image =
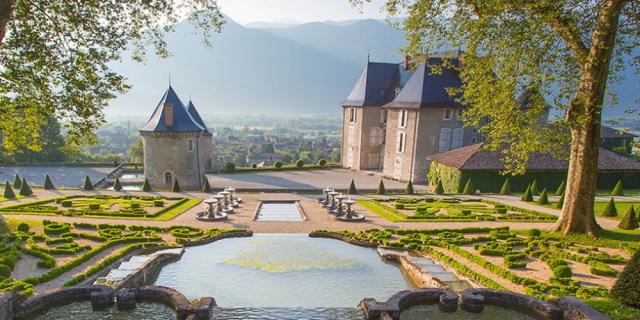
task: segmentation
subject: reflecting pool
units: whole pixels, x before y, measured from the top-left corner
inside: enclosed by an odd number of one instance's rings
[[[295,202],[264,202],[264,200],[261,204],[256,217],[256,221],[303,221],[301,214],[298,208],[298,204]]]
[[[52,308],[31,318],[34,320],[57,320],[62,319],[85,320],[136,320],[143,319],[166,320],[176,320],[176,314],[171,308],[161,304],[149,303],[137,303],[135,309],[130,311],[119,311],[115,306],[106,310],[96,311],[92,311],[92,307],[90,302],[75,302],[69,304]]]
[[[257,234],[250,238],[227,239],[201,246],[187,248],[181,260],[163,267],[154,284],[175,288],[191,299],[212,295],[221,307],[271,307],[290,308],[297,307],[354,308],[364,297],[373,297],[382,302],[400,290],[414,287],[410,280],[403,274],[398,265],[381,260],[374,249],[355,246],[337,240],[310,238],[305,234]]]

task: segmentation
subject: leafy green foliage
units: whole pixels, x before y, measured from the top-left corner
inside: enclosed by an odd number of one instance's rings
[[[121,191],[123,188],[120,182],[119,177],[116,177],[113,187],[114,190],[117,191]]]
[[[378,187],[375,194],[382,195],[386,194],[386,189],[383,180],[381,179],[379,183]]]
[[[636,213],[633,205],[631,205],[626,212],[618,226],[618,228],[625,230],[633,230],[638,228],[639,227],[638,218],[636,215]]]
[[[501,188],[500,193],[500,194],[505,195],[510,195],[511,193],[511,188],[509,178],[507,177],[504,182]]]
[[[295,164],[297,168],[298,168],[300,169],[304,167],[304,160],[300,160],[302,159],[298,160],[297,160]]]
[[[224,171],[230,173],[234,171],[235,171],[236,168],[234,163],[230,162],[228,162],[225,164]]]
[[[20,195],[23,196],[29,196],[33,194],[33,192],[26,179],[27,178],[23,178],[19,192]]]
[[[11,186],[8,181],[5,184],[5,186],[3,196],[6,199],[12,199],[16,198],[16,196]]]
[[[564,193],[566,186],[566,182],[563,180],[556,190],[555,193],[555,195],[561,196],[559,195],[564,195]]]
[[[16,189],[20,189],[22,183],[22,179],[21,178],[17,173],[14,179],[13,188]]]
[[[278,161],[274,163],[274,167],[277,168],[281,168],[283,165],[284,164],[280,161]]]
[[[173,192],[181,192],[181,188],[178,182],[177,178],[174,178],[171,190]]]
[[[83,190],[87,191],[94,190],[93,184],[91,181],[89,176],[87,175],[84,180],[83,184],[82,189]]]
[[[327,162],[325,159],[320,159],[317,164],[321,167],[322,167],[326,166]]]
[[[145,177],[143,184],[142,191],[147,192],[153,191],[152,190],[152,189],[148,180],[149,179]]]
[[[44,181],[43,188],[46,190],[54,190],[55,188],[49,175],[47,174]]]
[[[18,225],[17,230],[21,232],[28,232],[30,228],[28,224],[23,222]]]
[[[435,187],[434,192],[439,195],[444,194],[444,188],[440,179],[438,179],[438,180]]]
[[[611,291],[611,295],[620,302],[625,305],[637,308],[640,308],[640,250],[638,250],[623,270]]]
[[[624,192],[622,182],[621,180],[618,180],[616,184],[611,192],[611,196],[624,196]]]
[[[617,209],[615,203],[614,198],[611,198],[603,210],[601,214],[603,216],[610,217],[614,217],[618,215]]]
[[[549,201],[547,193],[547,189],[545,187],[540,194],[539,199],[538,197],[537,203],[541,205],[545,205],[549,203]]]
[[[521,201],[528,202],[532,202],[533,200],[532,192],[531,190],[531,186],[528,186],[525,190],[521,198]]]
[[[537,196],[540,194],[537,183],[537,180],[535,180],[531,183],[530,188],[532,195]]]
[[[572,277],[573,273],[570,267],[566,265],[561,265],[554,267],[553,270],[554,275],[559,278],[568,278]]]
[[[357,190],[355,185],[355,181],[352,179],[350,184],[348,188],[348,194],[357,194]]]
[[[413,195],[415,193],[414,190],[413,184],[411,180],[409,180],[406,186],[405,190],[405,194],[409,195]]]
[[[472,179],[468,179],[466,183],[462,193],[466,195],[470,195],[475,194],[475,188],[471,180]]]

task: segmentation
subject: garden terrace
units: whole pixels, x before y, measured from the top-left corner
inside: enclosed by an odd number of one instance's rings
[[[0,214],[27,215],[50,215],[94,217],[102,218],[111,217],[130,219],[147,219],[168,220],[198,204],[202,200],[197,198],[132,195],[71,195],[17,204],[0,208]]]
[[[160,248],[201,243],[216,239],[225,233],[241,232],[241,230],[213,229],[208,230],[184,226],[157,227],[145,226],[78,223],[68,224],[45,220],[41,222],[29,222],[11,221],[10,232],[0,237],[0,291],[10,291],[17,290],[26,295],[31,295],[34,289],[46,289],[61,286],[68,286],[77,284],[96,274],[101,270],[136,250]]]
[[[605,215],[604,212],[607,205],[609,201],[597,200],[594,201],[594,211],[597,216],[605,216],[609,218],[616,219],[620,220],[632,205],[636,212],[640,212],[640,201],[628,200],[619,200],[616,196],[615,205],[617,211],[617,215]],[[552,200],[547,204],[542,206],[550,208],[557,208],[557,201]],[[533,204],[537,204],[536,202],[532,202]]]
[[[624,267],[631,254],[640,248],[639,241],[623,241],[612,239],[604,241],[590,241],[586,238],[565,238],[555,234],[544,233],[536,229],[516,232],[506,227],[500,228],[487,228],[471,227],[460,229],[408,230],[390,229],[372,229],[358,232],[346,231],[334,232],[320,231],[327,234],[341,237],[347,241],[358,243],[365,243],[409,249],[442,263],[474,282],[480,287],[514,291],[546,300],[568,295],[580,298],[597,307],[608,300],[609,290],[614,283],[617,275]]]
[[[437,221],[460,222],[487,221],[541,222],[553,222],[558,218],[554,215],[548,214],[502,204],[482,199],[438,198],[424,197],[420,198],[393,198],[366,200],[359,200],[358,203],[370,211],[379,215],[392,222],[432,222]]]

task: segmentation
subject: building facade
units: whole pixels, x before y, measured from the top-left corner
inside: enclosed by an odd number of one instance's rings
[[[213,168],[213,146],[212,135],[207,129],[191,100],[186,107],[170,85],[164,94],[149,120],[139,131],[143,140],[144,156],[144,174],[153,189],[160,190],[169,190],[176,180],[183,190],[199,190],[203,187],[205,171]]]

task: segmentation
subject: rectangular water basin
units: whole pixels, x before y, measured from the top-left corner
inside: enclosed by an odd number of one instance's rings
[[[297,202],[293,201],[263,201],[260,205],[257,213],[255,217],[255,221],[302,221],[304,220],[298,204]]]

